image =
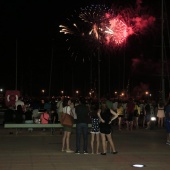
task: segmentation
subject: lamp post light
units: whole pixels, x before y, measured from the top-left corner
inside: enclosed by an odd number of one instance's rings
[[[42,94],[42,97],[44,97],[45,91],[44,89],[41,90]]]
[[[61,94],[63,97],[64,92],[62,89]]]
[[[4,101],[3,100],[3,91],[4,91],[1,87],[0,92],[0,102]]]
[[[122,99],[123,98],[125,94],[124,93],[123,91],[121,94]]]
[[[117,91],[115,91],[114,94],[115,94],[115,98],[117,98]]]
[[[79,92],[80,91],[76,90],[76,96],[78,99]]]
[[[149,96],[149,92],[147,91],[145,91],[146,98],[148,101]]]

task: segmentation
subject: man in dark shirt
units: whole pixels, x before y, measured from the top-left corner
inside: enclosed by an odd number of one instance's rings
[[[81,132],[83,132],[83,152],[84,154],[88,154],[87,148],[88,146],[88,131],[89,109],[87,105],[86,107],[86,103],[85,98],[81,98],[80,100],[80,104],[79,105],[75,107],[75,111],[77,116],[76,125],[76,152],[74,153],[79,154],[80,154],[80,144],[81,136]]]
[[[150,129],[150,125],[151,121],[150,122],[151,116],[151,107],[149,102],[149,100],[146,104],[144,109],[145,119],[147,125],[146,129]]]

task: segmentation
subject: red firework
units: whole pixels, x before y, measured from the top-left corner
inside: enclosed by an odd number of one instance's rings
[[[125,22],[124,22],[120,19],[117,17],[114,18],[109,21],[110,25],[109,27],[106,27],[105,34],[106,32],[105,39],[106,37],[106,42],[107,44],[120,45],[124,43],[129,35],[131,34],[131,29],[129,28],[128,27]]]

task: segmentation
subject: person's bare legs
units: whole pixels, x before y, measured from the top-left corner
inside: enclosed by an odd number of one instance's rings
[[[164,124],[164,118],[160,118],[160,127],[162,128]]]
[[[145,119],[145,115],[143,118],[143,122],[141,123],[143,123],[143,127],[145,127],[145,121],[146,123]]]
[[[129,130],[129,121],[127,120],[126,122],[127,130]]]
[[[66,150],[65,149],[65,147],[66,135],[67,135],[65,130],[63,135],[62,142],[62,151]]]
[[[91,151],[93,155],[94,153],[94,138],[95,134],[93,133],[91,133]]]
[[[136,117],[135,118],[135,125],[134,125],[137,130],[138,128],[138,119],[140,118]]]
[[[70,138],[71,132],[66,132],[66,146],[68,152],[70,149]]]
[[[130,131],[134,130],[133,129],[133,121],[130,121]]]
[[[122,118],[123,117],[118,117],[118,124],[119,130],[121,130]]]
[[[170,142],[170,133],[168,133],[167,136],[167,142]]]
[[[158,117],[158,127],[160,127],[160,117]]]
[[[103,153],[106,153],[106,138],[105,134],[102,134],[101,132],[101,137],[102,143]]]
[[[112,141],[112,137],[111,134],[108,134],[106,135],[109,143],[112,150],[112,152],[116,152],[113,140]]]
[[[99,146],[100,142],[99,137],[99,133],[97,133],[96,136],[96,154],[99,154]]]
[[[147,124],[147,128],[145,129],[150,129],[150,121],[148,121]]]

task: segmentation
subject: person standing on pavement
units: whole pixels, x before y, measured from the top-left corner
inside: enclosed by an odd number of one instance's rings
[[[129,102],[128,100],[126,107],[126,112],[127,116],[126,121],[127,130],[128,130],[132,131],[133,127],[133,122],[134,114],[135,104],[132,98],[129,98]]]
[[[108,108],[105,102],[102,102],[101,110],[100,108],[97,113],[97,114],[100,120],[100,126],[99,124],[100,130],[100,131],[102,143],[103,153],[102,151],[101,155],[106,155],[106,137],[109,143],[113,154],[117,154],[118,153],[115,149],[115,147],[112,139],[111,132],[111,125],[112,121],[118,117],[118,114],[111,109]]]
[[[151,119],[151,104],[148,100],[147,102],[144,109],[145,119],[147,126],[145,129],[150,129]]]
[[[164,105],[163,101],[160,101],[158,104],[157,116],[158,120],[158,126],[159,128],[163,128],[165,115],[164,109]]]
[[[134,115],[134,126],[137,130],[139,127],[139,120],[140,112],[140,108],[139,101],[135,101],[134,104],[135,102]]]
[[[97,114],[98,109],[98,105],[100,104],[96,103],[93,103],[90,108],[90,113],[91,123],[92,125],[90,133],[91,133],[91,150],[92,152],[90,153],[95,154],[93,153],[99,154],[99,144],[100,142],[99,137],[100,133],[99,126],[99,118]],[[94,147],[96,143],[96,152],[94,152]]]
[[[79,154],[80,154],[80,146],[81,134],[83,131],[83,152],[84,154],[88,154],[88,149],[87,151],[88,145],[88,128],[89,112],[90,112],[89,108],[86,104],[86,102],[85,98],[81,97],[83,98],[80,98],[80,103],[79,105],[75,107],[75,112],[77,116],[76,125],[76,152],[74,153]]]
[[[118,128],[120,132],[122,129],[122,123],[124,116],[122,103],[120,102],[119,102],[117,107],[118,121]]]
[[[63,130],[64,132],[62,140],[62,152],[71,153],[75,152],[74,151],[70,149],[70,136],[72,131],[72,127],[68,127],[63,125]],[[67,114],[73,117],[72,108],[70,107],[71,103],[71,100],[69,99],[64,99],[63,104],[63,113]]]

